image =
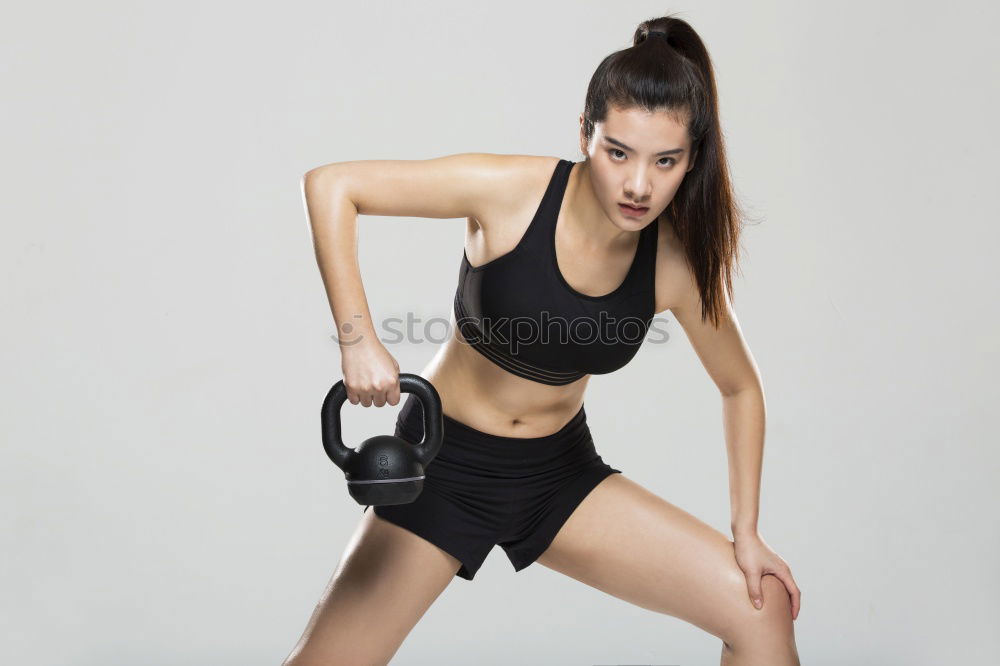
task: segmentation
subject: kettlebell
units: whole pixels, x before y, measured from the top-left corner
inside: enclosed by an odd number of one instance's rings
[[[415,444],[394,435],[378,435],[367,439],[354,449],[347,447],[342,441],[341,408],[348,396],[343,380],[338,381],[328,392],[321,408],[322,444],[330,460],[345,472],[349,494],[361,505],[393,505],[413,502],[422,492],[425,468],[437,454],[443,442],[443,418],[440,397],[433,385],[419,375],[408,373],[399,373],[400,393],[413,393],[420,401],[423,407],[424,437],[421,443]]]

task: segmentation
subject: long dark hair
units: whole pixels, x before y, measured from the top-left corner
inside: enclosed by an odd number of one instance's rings
[[[697,151],[695,165],[685,176],[674,198],[662,214],[672,226],[685,249],[685,255],[696,279],[702,302],[701,314],[703,321],[708,317],[717,328],[727,299],[732,297],[732,274],[737,268],[740,254],[739,239],[744,213],[735,199],[729,174],[719,116],[716,87],[711,59],[700,37],[688,23],[672,15],[643,21],[634,32],[633,46],[608,55],[599,65],[590,80],[585,101],[583,131],[588,144],[593,138],[594,124],[605,121],[610,107],[675,112],[682,121],[685,117],[693,153]],[[666,34],[649,36],[649,31],[660,31]]]

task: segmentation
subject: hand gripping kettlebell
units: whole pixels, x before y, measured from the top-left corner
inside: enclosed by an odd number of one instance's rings
[[[394,435],[378,435],[365,440],[354,450],[343,444],[340,411],[348,395],[343,380],[338,381],[328,392],[321,409],[322,443],[327,455],[345,474],[350,495],[361,505],[390,505],[411,503],[418,497],[423,489],[424,469],[438,453],[443,441],[443,419],[440,396],[432,384],[418,375],[407,373],[399,373],[400,393],[414,393],[423,406],[424,438],[420,444],[415,444]]]

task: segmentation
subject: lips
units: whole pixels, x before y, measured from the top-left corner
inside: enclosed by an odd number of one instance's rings
[[[619,203],[620,210],[626,215],[635,216],[640,216],[645,214],[649,210],[648,207],[634,207],[628,204]]]

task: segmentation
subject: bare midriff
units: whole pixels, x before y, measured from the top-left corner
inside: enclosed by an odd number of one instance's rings
[[[523,438],[541,437],[557,432],[574,417],[582,406],[589,374],[570,384],[559,386],[547,385],[517,376],[493,363],[462,338],[452,310],[450,317],[451,335],[420,374],[433,385],[440,395],[443,413],[451,418],[482,432],[506,437]]]

